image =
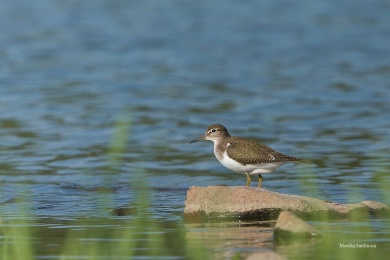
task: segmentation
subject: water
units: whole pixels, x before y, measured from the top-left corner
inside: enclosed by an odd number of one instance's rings
[[[72,228],[72,221],[61,224],[63,219],[77,220],[89,217],[105,222],[112,208],[134,204],[140,175],[146,178],[151,191],[152,213],[162,223],[180,223],[186,192],[190,186],[225,185],[244,185],[245,177],[223,168],[212,155],[212,143],[187,143],[202,134],[210,123],[223,123],[232,134],[248,137],[261,141],[285,153],[314,161],[318,166],[311,168],[300,166],[283,166],[275,174],[264,175],[264,188],[285,193],[311,196],[340,203],[355,203],[364,200],[375,200],[390,204],[388,191],[389,179],[390,102],[389,15],[390,5],[386,0],[367,1],[248,1],[244,4],[234,1],[53,1],[3,1],[0,5],[0,180],[0,211],[5,222],[26,211],[32,214],[31,220],[46,226],[60,225],[66,230]],[[109,153],[118,123],[124,120],[131,122],[118,170],[111,170]],[[218,242],[231,244],[228,248],[210,241],[211,249],[228,258],[231,254],[273,249],[272,242],[254,246],[238,246],[231,238],[220,235]],[[388,221],[377,221],[363,242],[376,243],[382,251],[390,242]],[[189,236],[199,237],[197,227],[185,226]],[[204,229],[207,234],[222,234],[231,230],[215,231],[213,225]],[[372,220],[358,222],[364,226],[372,227]],[[342,234],[349,227],[335,224]],[[40,256],[50,255],[49,250],[41,250]],[[244,232],[239,225],[232,232]]]

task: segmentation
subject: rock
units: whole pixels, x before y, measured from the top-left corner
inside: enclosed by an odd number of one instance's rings
[[[306,219],[326,220],[335,218],[358,217],[367,217],[368,214],[377,214],[382,213],[389,214],[389,207],[385,204],[379,202],[365,201],[361,203],[351,204],[340,204],[309,197],[296,195],[284,194],[263,189],[245,187],[219,186],[200,187],[192,186],[187,193],[187,197],[185,202],[184,215],[185,220],[194,221],[216,218],[232,218],[260,220],[272,220],[276,219],[280,212],[286,210],[290,211],[297,215]]]
[[[119,207],[112,210],[110,211],[111,215],[116,216],[122,216],[133,215],[137,215],[138,212],[136,208],[134,207]]]
[[[275,252],[271,251],[267,251],[265,252],[260,252],[251,254],[245,259],[248,260],[287,260],[287,258]]]
[[[290,211],[282,211],[279,216],[276,223],[274,233],[276,239],[303,238],[322,237],[322,234],[313,227],[298,217]]]

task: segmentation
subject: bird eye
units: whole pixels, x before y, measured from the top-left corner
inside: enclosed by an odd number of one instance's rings
[[[213,132],[213,133],[217,131],[216,129],[212,129],[211,132]]]

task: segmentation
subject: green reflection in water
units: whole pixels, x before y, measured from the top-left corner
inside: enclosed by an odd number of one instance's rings
[[[0,252],[1,259],[22,259],[26,260],[41,257],[56,259],[128,259],[136,257],[159,258],[164,257],[194,259],[207,259],[202,241],[195,242],[187,240],[185,226],[179,221],[172,221],[164,219],[159,219],[151,213],[150,192],[144,172],[132,173],[134,181],[137,183],[135,191],[136,197],[135,204],[138,210],[130,212],[134,215],[109,217],[107,212],[103,212],[101,217],[88,216],[73,219],[65,218],[49,218],[33,215],[35,214],[22,209],[32,208],[27,194],[18,200],[20,216],[3,218],[0,214]],[[114,175],[115,171],[119,170],[131,125],[129,119],[121,116],[116,123],[113,138],[107,154],[108,160],[108,168]],[[105,200],[99,200],[107,204],[100,208],[114,207]],[[112,178],[104,181],[111,182]]]

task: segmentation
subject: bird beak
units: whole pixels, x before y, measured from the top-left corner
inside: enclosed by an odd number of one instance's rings
[[[191,141],[190,144],[198,141],[205,140],[205,136],[203,136],[205,135],[201,136]]]

